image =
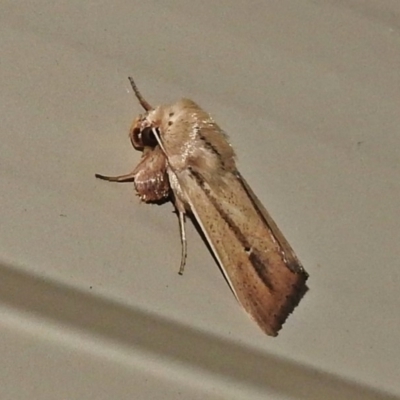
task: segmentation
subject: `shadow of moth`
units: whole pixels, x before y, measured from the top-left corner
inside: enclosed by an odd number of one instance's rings
[[[172,104],[153,107],[143,98],[132,78],[129,78],[134,92],[145,112],[133,120],[129,135],[133,147],[142,152],[141,160],[134,170],[127,174],[113,177],[96,174],[96,178],[119,182],[133,180],[138,195],[143,202],[157,202],[170,198],[175,206],[179,219],[182,244],[182,253],[179,274],[183,272],[187,251],[185,228],[185,217],[188,212],[196,219],[218,262],[232,291],[241,305],[268,335],[276,336],[288,316],[297,305],[307,289],[306,282],[308,276],[291,247],[267,211],[255,195],[236,167],[234,150],[229,143],[226,135],[210,116],[193,101],[184,99]]]

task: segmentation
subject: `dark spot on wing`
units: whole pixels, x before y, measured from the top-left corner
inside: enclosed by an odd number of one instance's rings
[[[251,262],[257,273],[257,274],[260,278],[271,291],[274,289],[274,288],[269,278],[269,274],[267,268],[267,267],[260,257],[258,253],[259,252],[251,252],[249,255],[249,259]]]
[[[273,230],[258,206],[256,203],[252,193],[250,193],[240,174],[237,171],[236,176],[240,183],[243,189],[246,193],[248,198],[252,203],[254,208],[258,215],[270,229]],[[292,262],[286,261],[285,263],[288,268],[293,272],[297,274],[302,274],[307,280],[308,274],[304,269],[299,261],[290,261]],[[279,238],[274,235],[279,244],[284,253],[284,248],[280,242],[279,243]]]
[[[191,169],[191,172],[195,178],[199,185],[215,208],[216,208],[223,219],[229,226],[234,233],[234,234],[240,242],[248,255],[249,259],[253,266],[256,272],[259,277],[268,288],[272,291],[275,289],[270,279],[268,271],[268,266],[263,263],[262,258],[257,251],[252,250],[250,243],[247,240],[245,236],[234,222],[230,216],[222,209],[220,205],[216,200],[211,194],[209,189],[205,185],[204,181],[200,174],[195,171]]]

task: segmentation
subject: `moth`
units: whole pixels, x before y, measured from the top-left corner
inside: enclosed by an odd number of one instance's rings
[[[177,212],[181,232],[182,252],[179,273],[183,273],[187,252],[187,243],[185,231],[185,219],[187,214],[194,217],[205,237],[235,297],[267,335],[276,336],[287,318],[297,305],[307,290],[306,282],[308,275],[289,244],[273,220],[236,167],[235,153],[226,135],[209,114],[190,99],[182,99],[172,104],[153,107],[142,96],[133,80],[129,77],[134,93],[145,112],[134,119],[129,132],[129,137],[134,148],[142,152],[140,163],[128,174],[117,176],[94,175],[100,179],[118,182],[133,181],[137,194],[141,200],[148,203],[172,200]]]

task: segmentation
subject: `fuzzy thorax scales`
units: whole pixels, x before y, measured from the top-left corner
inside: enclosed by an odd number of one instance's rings
[[[235,155],[232,147],[228,141],[226,135],[214,121],[208,113],[203,110],[193,101],[187,99],[183,99],[173,104],[166,106],[160,106],[148,113],[146,120],[149,125],[158,129],[161,140],[168,152],[167,156],[170,167],[176,172],[189,168],[193,169],[199,173],[208,175],[208,178],[213,179],[217,173],[221,170],[221,164],[225,170],[232,171],[236,169],[234,157]]]

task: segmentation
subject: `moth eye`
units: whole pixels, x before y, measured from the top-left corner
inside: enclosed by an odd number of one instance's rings
[[[139,128],[135,128],[131,131],[130,135],[131,141],[133,145],[136,149],[142,149],[143,147],[142,137],[142,133]]]
[[[141,131],[141,141],[143,145],[143,146],[150,147],[156,147],[158,143],[152,131],[152,128],[148,127],[149,128],[146,128]]]

